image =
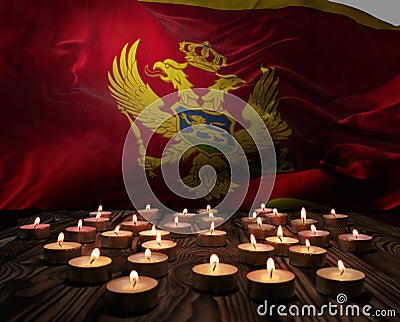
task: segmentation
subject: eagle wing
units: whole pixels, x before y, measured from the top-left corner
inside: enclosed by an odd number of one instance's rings
[[[128,42],[124,47],[119,58],[115,57],[113,62],[112,73],[108,72],[109,88],[111,95],[117,102],[119,110],[128,117],[132,124],[132,118],[137,119],[144,125],[153,131],[166,137],[170,138],[177,132],[176,119],[169,114],[160,109],[164,103],[154,92],[149,85],[144,83],[139,74],[137,66],[136,52],[140,39],[138,39],[130,48],[128,52]]]

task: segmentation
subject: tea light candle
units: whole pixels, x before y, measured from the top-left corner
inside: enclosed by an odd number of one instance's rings
[[[206,232],[201,232],[196,235],[197,245],[201,246],[210,247],[221,247],[225,245],[226,243],[226,237],[227,233],[225,231],[219,230],[215,230],[214,227],[214,222],[212,222],[210,226],[210,230]]]
[[[264,265],[269,257],[273,256],[274,251],[274,247],[270,245],[265,244],[257,243],[254,235],[250,235],[250,243],[244,243],[238,245],[238,257],[239,261],[245,264],[252,265]]]
[[[211,292],[215,293],[231,291],[237,287],[237,274],[238,270],[235,266],[223,263],[219,263],[219,257],[215,254],[210,255],[210,263],[206,263],[197,265],[192,268],[193,278],[193,286],[196,290],[206,292]]]
[[[340,259],[338,262],[338,267],[333,267],[323,268],[319,269],[316,273],[316,288],[318,292],[324,295],[329,296],[336,296],[342,292],[348,296],[358,296],[362,294],[364,290],[365,273],[351,268],[346,268]]]
[[[259,270],[252,271],[247,274],[248,286],[248,293],[251,298],[259,300],[269,300],[278,301],[291,298],[295,293],[295,275],[287,270],[275,269],[273,258],[269,258],[267,262],[267,268]]]
[[[331,214],[327,214],[323,215],[323,222],[325,226],[332,227],[344,227],[348,226],[348,215],[342,214],[336,214],[335,210],[333,208],[331,211]]]
[[[299,240],[301,244],[305,244],[305,240],[308,239],[312,245],[321,247],[326,248],[324,247],[329,247],[330,243],[330,234],[328,231],[322,230],[317,230],[315,226],[316,225],[311,225],[309,230],[304,230],[299,232],[298,235]]]
[[[320,247],[315,246],[311,246],[309,241],[307,238],[305,241],[305,246],[303,245],[293,246],[289,248],[289,260],[290,264],[295,266],[302,267],[321,267],[325,265],[326,259],[326,255],[327,251]]]
[[[109,248],[127,248],[131,247],[133,234],[131,231],[121,230],[119,225],[113,230],[115,231],[108,231],[101,233],[100,238],[102,247]]]
[[[250,217],[250,215],[247,217],[242,217],[242,222],[246,230],[249,224],[253,224],[257,223],[257,213],[254,211]],[[262,221],[262,223],[266,223],[266,218],[264,218],[260,217]]]
[[[168,274],[168,256],[162,253],[157,252],[153,252],[152,253],[150,249],[146,249],[145,252],[130,255],[128,258],[128,261],[132,269],[136,270],[142,275],[149,276],[155,278],[160,278]]]
[[[189,213],[187,209],[186,208],[181,212],[183,213],[176,213],[172,216],[177,217],[178,217],[180,222],[184,222],[188,223],[195,224],[196,220],[199,216],[198,214],[194,213]]]
[[[249,234],[253,234],[254,235],[256,239],[264,239],[267,237],[275,235],[275,227],[271,225],[267,224],[262,224],[262,219],[263,218],[259,217],[257,219],[257,223],[255,224],[249,224],[248,226],[248,230]]]
[[[210,205],[206,205],[208,206],[204,209],[198,209],[198,213],[201,217],[205,216],[203,217],[208,217],[210,212],[211,213],[215,216],[218,214],[218,210],[213,208],[212,209]]]
[[[69,241],[77,242],[82,243],[90,243],[95,241],[96,237],[96,228],[91,226],[82,226],[82,220],[80,219],[77,226],[71,227],[66,228],[66,239]]]
[[[71,258],[77,257],[81,255],[81,244],[74,242],[64,242],[64,234],[61,232],[58,237],[57,243],[52,243],[44,245],[43,248],[44,259],[48,262],[52,264],[63,264],[68,262]]]
[[[30,224],[21,226],[19,228],[19,234],[21,238],[26,239],[41,239],[48,238],[50,235],[50,225],[48,224],[40,224],[40,218],[36,217],[34,224]]]
[[[99,232],[107,230],[109,226],[109,218],[101,217],[101,213],[97,213],[96,217],[85,218],[84,220],[84,224],[88,226],[95,227],[98,232],[99,230]]]
[[[168,260],[171,261],[175,259],[176,259],[176,247],[177,243],[170,240],[163,240],[162,241],[161,236],[159,231],[157,234],[156,240],[152,240],[144,242],[142,245],[142,247],[144,250],[148,248],[149,249],[153,252],[159,252],[164,254],[168,256]]]
[[[158,213],[159,209],[155,208],[151,208],[150,204],[147,204],[145,208],[146,209],[140,209],[139,208],[138,213],[146,219],[150,221],[157,218],[158,217]]]
[[[120,313],[133,313],[148,310],[156,305],[158,300],[157,297],[157,291],[158,281],[152,278],[145,276],[139,276],[137,272],[134,270],[130,272],[130,276],[115,279],[107,283],[107,291],[106,296],[108,304],[111,310]]]
[[[215,226],[219,226],[219,225],[223,224],[224,220],[226,220],[222,217],[220,217],[214,216],[214,215],[211,211],[206,218],[206,216],[201,217],[199,223],[199,228],[202,229],[208,229],[210,226],[211,222],[214,222]]]
[[[175,216],[177,217],[174,217],[174,222],[169,222],[164,224],[164,228],[171,232],[179,234],[190,234],[192,231],[192,226],[190,223],[186,222],[179,222],[179,217]]]
[[[301,211],[301,219],[297,219],[291,220],[291,228],[293,233],[298,233],[299,231],[306,230],[310,230],[310,226],[313,224],[316,225],[317,223],[317,221],[313,219],[307,219],[306,216],[306,211],[304,207],[303,207]]]
[[[265,216],[266,219],[269,224],[276,226],[282,225],[286,225],[288,222],[288,214],[286,213],[279,213],[277,209],[275,208],[274,207],[272,213],[266,213]]]
[[[273,209],[271,208],[266,208],[266,205],[263,203],[261,203],[260,208],[256,208],[255,211],[258,215],[261,215],[269,213],[273,211]]]
[[[289,252],[289,248],[298,244],[299,240],[295,238],[288,237],[284,237],[283,234],[282,226],[279,226],[277,230],[277,236],[271,237],[267,237],[266,239],[266,243],[274,247],[274,255],[277,256],[288,256]]]
[[[103,209],[102,205],[99,205],[98,208],[98,210],[96,211],[89,212],[89,217],[96,217],[99,213],[101,218],[110,218],[112,212],[108,211],[103,211]]]
[[[170,233],[171,232],[167,231],[156,229],[155,225],[153,225],[151,230],[146,230],[139,232],[139,235],[141,243],[143,243],[147,241],[155,240],[158,234],[160,234],[162,240],[165,240],[170,238]]]
[[[134,236],[138,236],[140,231],[149,230],[151,226],[149,222],[143,220],[139,220],[138,221],[136,213],[132,216],[132,220],[128,221],[125,221],[121,223],[121,227],[123,230],[127,230],[132,232]]]
[[[352,233],[353,234],[342,234],[338,236],[338,244],[340,249],[344,251],[351,252],[359,253],[368,252],[372,250],[373,250],[373,248],[372,237],[364,234],[359,234],[357,230],[355,228]]]
[[[100,256],[100,251],[97,247],[92,251],[91,256],[82,256],[71,259],[68,263],[68,273],[69,279],[73,282],[85,284],[92,284],[104,282],[111,278],[111,265],[112,261],[111,258],[104,256]]]

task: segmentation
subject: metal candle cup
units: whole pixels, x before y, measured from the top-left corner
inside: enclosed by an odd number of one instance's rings
[[[347,252],[362,253],[368,252],[374,249],[372,241],[372,237],[367,235],[357,233],[357,237],[353,234],[342,234],[338,236],[338,244],[340,249]]]
[[[264,239],[267,237],[275,235],[275,227],[271,225],[267,224],[262,224],[260,225],[256,223],[257,224],[249,224],[248,227],[248,233],[254,235],[256,239]],[[261,218],[259,216],[259,222]]]
[[[66,239],[69,241],[77,242],[82,243],[91,243],[95,241],[96,237],[96,228],[91,226],[81,226],[80,228],[76,226],[72,227],[70,227],[66,228]]]
[[[260,266],[265,264],[268,258],[273,256],[274,250],[274,246],[258,243],[244,243],[239,245],[238,246],[238,257],[239,261],[245,264],[250,265]]]
[[[335,210],[333,209],[332,208],[331,214],[327,214],[323,215],[323,224],[328,227],[344,227],[348,226],[348,215],[342,214],[336,214]]]
[[[157,229],[155,230],[151,229],[153,230],[146,230],[139,232],[140,242],[143,243],[149,241],[155,240],[158,233],[160,234],[162,240],[166,240],[170,238],[170,232],[168,231],[161,230]]]
[[[215,230],[212,232],[210,231],[198,233],[196,236],[196,239],[197,245],[201,246],[210,247],[221,247],[225,245],[226,243],[226,237],[227,233],[225,231],[219,230]]]
[[[296,245],[298,246],[293,246],[289,248],[289,260],[290,264],[295,266],[302,267],[321,267],[325,265],[326,259],[326,255],[327,251],[320,247],[314,246]]]
[[[84,221],[84,225],[95,227],[98,232],[106,231],[108,229],[109,225],[109,219],[107,218],[98,218],[93,217],[89,218],[85,218]]]
[[[144,252],[142,253],[133,254],[128,257],[128,261],[131,268],[137,271],[140,275],[149,276],[155,278],[160,278],[168,274],[168,255],[162,253],[156,252],[151,252],[150,256],[146,257]]]
[[[121,230],[117,231],[119,232],[114,231],[110,231],[102,232],[100,236],[101,242],[102,247],[109,248],[127,248],[131,247],[133,234],[131,231]]]
[[[305,240],[307,239],[310,241],[311,245],[316,246],[322,247],[324,248],[329,247],[330,243],[330,234],[328,231],[322,230],[303,230],[298,233],[298,238],[301,244],[305,244]]]
[[[288,214],[286,213],[280,213],[274,208],[272,213],[267,213],[264,215],[266,219],[267,223],[268,223],[275,226],[284,225],[286,225],[288,222]]]
[[[141,220],[138,220],[134,222],[131,220],[129,221],[125,221],[121,223],[121,229],[125,230],[130,231],[132,232],[134,236],[138,236],[140,231],[148,230],[151,228],[151,224],[149,222]]]
[[[44,259],[48,262],[52,264],[62,264],[66,263],[71,259],[77,257],[81,255],[81,244],[74,242],[63,242],[63,232],[59,236],[58,240],[60,241],[44,245],[43,248]],[[62,234],[61,240],[59,239]]]
[[[40,224],[40,219],[38,216],[35,220],[34,224],[30,224],[21,226],[19,228],[19,234],[22,239],[26,239],[30,240],[37,239],[44,239],[49,237],[50,235],[50,225],[48,224]]]
[[[171,261],[175,259],[176,259],[176,249],[177,243],[170,240],[162,240],[158,241],[154,240],[149,240],[151,241],[147,241],[142,244],[142,249],[144,250],[147,248],[151,250],[151,252],[157,252],[162,253],[168,256],[168,260]]]

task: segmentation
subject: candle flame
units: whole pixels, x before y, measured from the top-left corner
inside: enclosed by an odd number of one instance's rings
[[[78,230],[81,230],[82,226],[82,220],[81,218],[78,222]]]
[[[183,213],[185,216],[188,212],[188,210],[186,207],[183,211]]]
[[[212,212],[209,213],[209,218],[214,218],[214,216]]]
[[[146,259],[150,261],[151,257],[151,250],[147,248],[145,251],[144,255]]]
[[[283,231],[282,226],[280,224],[277,230],[277,236],[282,243]]]
[[[267,263],[267,270],[269,274],[270,279],[272,279],[273,273],[274,269],[275,271],[275,266],[273,258],[268,258]]]
[[[179,220],[178,216],[175,216],[174,218],[174,222],[176,226],[178,225],[179,221]]]
[[[310,250],[310,246],[311,246],[309,241],[307,238],[305,241],[305,244],[309,253]]]
[[[210,212],[211,210],[211,206],[209,205],[208,204],[206,208],[207,212]]]
[[[130,273],[130,280],[132,284],[132,287],[136,287],[135,286],[139,281],[139,277],[137,271],[133,270]]]
[[[64,233],[62,232],[58,235],[58,239],[57,241],[60,247],[62,247],[62,244],[64,240]]]
[[[336,213],[334,209],[331,209],[331,213],[334,217],[336,214]]]
[[[311,228],[310,226],[312,233],[313,231],[314,236],[315,234],[316,236],[317,230],[315,225],[311,225]]]
[[[156,241],[160,247],[161,245],[161,239],[162,241],[161,236],[160,232],[157,232]]]
[[[358,231],[355,229],[353,229],[352,233],[355,238],[357,239],[359,235]]]
[[[135,213],[132,218],[132,221],[135,226],[137,223],[137,216]]]
[[[250,241],[253,247],[256,249],[256,240],[254,235],[252,233],[250,236]]]
[[[101,211],[98,211],[96,215],[96,220],[100,219],[101,217]]]
[[[217,255],[216,254],[212,254],[210,257],[210,264],[212,268],[213,271],[215,271],[215,270],[219,264],[219,259]]]
[[[344,270],[345,272],[345,267],[343,262],[342,260],[338,260],[338,268],[341,276],[342,274],[343,276]]]
[[[277,208],[273,208],[273,213],[275,216],[278,215],[278,211]]]
[[[254,211],[252,214],[252,219],[255,219],[257,215],[256,211],[255,213]]]
[[[146,211],[149,211],[151,209],[150,204],[147,204],[145,208]]]
[[[98,208],[98,212],[100,212],[101,213],[103,209],[102,205],[99,205]]]
[[[153,225],[151,230],[151,234],[154,236],[158,235],[157,234],[156,228],[155,225]]]
[[[306,211],[304,207],[301,209],[301,219],[303,223],[305,222],[306,218]]]
[[[210,233],[212,234],[214,232],[215,226],[214,221],[212,221],[210,227]]]
[[[262,218],[260,217],[257,218],[257,223],[260,228],[262,223]]]
[[[117,236],[118,234],[120,229],[120,225],[117,225],[114,230],[114,232]]]
[[[37,216],[34,222],[34,225],[35,227],[40,224],[40,218],[38,217]]]
[[[261,203],[261,209],[264,210],[265,210],[265,203]]]
[[[100,255],[100,251],[99,248],[94,248],[91,254],[90,259],[90,265],[94,262],[99,259]]]

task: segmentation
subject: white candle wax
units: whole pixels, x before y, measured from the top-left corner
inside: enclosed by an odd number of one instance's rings
[[[305,244],[305,240],[308,239],[311,244],[311,245],[326,248],[324,247],[329,247],[330,243],[330,234],[328,231],[322,230],[318,230],[314,231],[310,230],[303,230],[298,233],[298,238],[301,244]]]
[[[102,232],[100,236],[101,242],[102,247],[109,248],[127,248],[131,247],[132,240],[133,234],[131,231],[121,230],[117,231],[119,232],[111,231]]]
[[[325,265],[326,259],[326,255],[327,251],[320,247],[314,246],[296,245],[298,246],[293,246],[289,248],[289,260],[290,264],[295,266],[302,267],[321,267]]]
[[[132,269],[136,270],[140,275],[151,276],[149,277],[159,278],[168,274],[168,255],[162,253],[156,252],[151,252],[151,255],[148,257],[146,257],[144,252],[141,253],[133,254],[128,257],[128,261]]]
[[[147,241],[155,240],[158,233],[160,234],[162,240],[166,240],[170,238],[170,233],[171,232],[167,231],[156,229],[155,232],[151,230],[147,230],[141,231],[140,230],[139,235],[141,243],[143,243]]]
[[[226,243],[226,237],[227,233],[225,231],[219,230],[213,230],[213,232],[209,231],[203,232],[201,232],[196,235],[196,239],[197,245],[201,246],[210,247],[221,247],[225,245]]]
[[[223,224],[225,219],[226,218],[220,217],[215,217],[203,216],[205,217],[201,217],[199,221],[199,228],[202,229],[208,229],[210,226],[213,221],[216,227]]]
[[[275,235],[275,227],[271,225],[267,224],[263,224],[259,225],[256,223],[254,224],[249,224],[247,228],[248,228],[248,232],[249,234],[253,234],[256,239],[264,239],[267,237]]]
[[[252,265],[264,265],[269,257],[273,256],[274,251],[274,247],[270,245],[258,243],[254,243],[254,245],[251,243],[244,243],[238,245],[238,257],[239,261],[245,264]]]
[[[336,297],[339,293],[343,293],[349,296],[358,296],[362,294],[364,290],[364,285],[365,275],[363,272],[350,268],[346,268],[342,274],[337,267],[330,267],[326,268],[322,268],[317,271],[316,285],[317,291],[324,295]]]
[[[147,208],[143,209],[139,209],[138,212],[142,217],[149,221],[151,221],[154,219],[158,219],[160,215],[159,213],[159,209],[157,208]]]
[[[291,229],[293,233],[297,233],[304,230],[310,230],[311,225],[317,225],[318,221],[313,219],[308,218],[304,220],[300,219],[294,219],[290,221]]]
[[[112,213],[111,211],[92,211],[88,213],[90,218],[92,217],[96,217],[100,212],[100,218],[110,218]]]
[[[121,229],[130,231],[135,235],[133,236],[138,236],[141,231],[147,230],[151,228],[151,224],[149,222],[141,220],[136,220],[138,221],[134,222],[131,220],[129,221],[125,221],[121,223]]]
[[[199,291],[208,292],[227,292],[232,290],[237,287],[237,274],[238,270],[235,266],[223,263],[219,263],[214,270],[209,263],[206,263],[197,265],[192,268],[193,276],[193,287]]]
[[[348,215],[342,214],[326,214],[324,215],[323,216],[323,222],[325,226],[332,227],[346,227],[348,224]]]
[[[109,218],[98,218],[93,217],[89,218],[85,218],[84,220],[84,224],[88,226],[95,227],[98,232],[104,231],[108,229],[109,225]]]
[[[170,240],[163,240],[159,241],[152,240],[148,241],[147,241],[142,244],[142,248],[145,250],[147,248],[151,250],[153,252],[159,252],[164,254],[168,256],[168,260],[171,261],[175,259],[176,259],[176,247],[177,243]]]
[[[195,224],[198,218],[199,218],[199,214],[195,213],[185,213],[181,212],[181,213],[178,212],[173,214],[173,217],[177,217],[179,218],[179,222],[184,222],[192,224]]]
[[[105,256],[101,256],[96,260],[91,263],[91,256],[81,256],[69,260],[68,265],[68,271],[69,279],[73,282],[85,284],[94,284],[104,282],[111,278],[111,265],[112,261],[111,258]]]
[[[352,234],[342,234],[338,236],[338,244],[340,249],[344,251],[351,252],[359,253],[368,252],[374,249],[372,241],[372,237],[364,234],[358,234],[358,236],[357,237]]]
[[[180,222],[176,223],[174,222],[164,223],[164,228],[169,231],[174,233],[181,234],[188,234],[192,233],[192,226],[190,223],[184,222]]]
[[[286,225],[288,222],[288,215],[287,213],[271,212],[265,214],[266,222],[272,225],[277,226],[282,225]]]
[[[44,239],[49,237],[50,235],[50,225],[48,224],[36,224],[38,225],[31,224],[27,224],[29,225],[24,225],[19,227],[19,234],[22,239]]]
[[[274,255],[277,256],[288,256],[289,254],[289,247],[297,245],[299,242],[299,240],[295,238],[287,237],[284,236],[280,238],[276,236],[271,236],[273,237],[267,237],[266,239],[266,243],[274,247]]]
[[[43,250],[44,258],[47,262],[54,264],[62,264],[66,263],[71,259],[77,257],[81,255],[81,244],[74,242],[64,242],[60,243],[56,242],[54,243],[50,243],[43,246]]]
[[[81,226],[79,229],[78,226],[72,226],[74,227],[70,227],[66,228],[66,238],[68,241],[72,241],[82,243],[90,243],[95,241],[96,237],[96,228],[91,226]]]

